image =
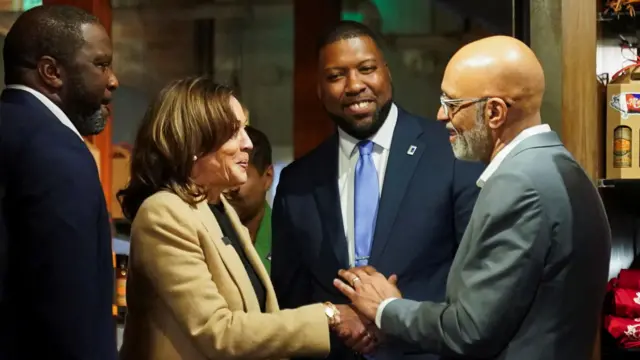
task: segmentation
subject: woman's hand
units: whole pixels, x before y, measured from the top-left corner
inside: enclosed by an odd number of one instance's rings
[[[372,354],[376,349],[380,342],[380,334],[374,323],[368,320],[355,311],[350,305],[335,305],[340,313],[340,323],[332,330],[344,341],[345,345],[357,352],[364,354]]]

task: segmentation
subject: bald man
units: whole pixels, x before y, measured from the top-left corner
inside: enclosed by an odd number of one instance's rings
[[[373,319],[382,333],[407,342],[422,351],[442,354],[446,357],[482,359],[503,359],[586,360],[591,356],[608,274],[610,251],[610,231],[602,202],[591,181],[548,125],[541,123],[540,108],[545,86],[542,68],[532,51],[518,40],[498,35],[472,43],[458,51],[447,66],[442,83],[442,96],[438,119],[446,123],[455,155],[460,159],[486,162],[488,166],[476,183],[482,189],[448,277],[446,302],[419,302],[403,299],[395,285],[395,278],[387,279],[370,267],[342,270],[335,284],[367,318]]]

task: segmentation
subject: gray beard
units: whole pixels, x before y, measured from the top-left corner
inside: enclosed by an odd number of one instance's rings
[[[493,141],[490,129],[484,122],[482,115],[482,111],[478,110],[475,127],[461,134],[457,129],[453,128],[456,133],[455,141],[451,144],[455,157],[461,160],[472,161],[486,161],[490,159],[493,145]]]
[[[83,136],[97,135],[103,131],[106,125],[106,119],[103,115],[101,109],[99,109],[92,114],[88,116],[76,116],[73,122],[74,125],[80,134]]]

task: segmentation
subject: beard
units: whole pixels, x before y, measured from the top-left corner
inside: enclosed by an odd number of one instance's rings
[[[363,140],[368,138],[375,134],[379,130],[386,120],[392,105],[392,99],[390,99],[376,110],[373,115],[370,123],[359,123],[353,120],[349,120],[339,115],[332,113],[327,110],[328,115],[337,126],[351,136],[359,140]]]
[[[106,126],[107,117],[102,113],[102,98],[93,96],[87,88],[83,79],[77,75],[69,77],[69,91],[66,102],[71,110],[68,114],[70,120],[81,135],[84,136],[96,135],[103,131]]]
[[[456,134],[454,142],[451,144],[455,157],[461,160],[472,161],[478,161],[487,162],[490,160],[493,147],[493,137],[490,128],[485,124],[483,116],[483,110],[484,104],[478,104],[478,110],[476,114],[476,119],[475,126],[471,129],[464,132],[459,132],[450,122],[447,127],[454,130]]]
[[[79,115],[75,117],[75,121],[71,119],[72,122],[80,134],[84,136],[96,135],[102,132],[106,126],[107,119],[99,108],[98,110],[89,115]]]

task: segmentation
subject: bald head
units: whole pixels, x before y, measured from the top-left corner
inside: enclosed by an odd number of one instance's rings
[[[94,16],[76,7],[59,5],[48,5],[35,7],[21,14],[11,28],[6,37],[3,52],[5,68],[5,83],[24,83],[24,72],[35,69],[39,60],[45,56],[50,56],[65,65],[72,64],[76,53],[81,49],[85,42],[82,32],[82,25],[89,24],[99,24],[99,20]]]
[[[446,68],[442,83],[442,104],[438,113],[438,120],[445,122],[450,132],[450,140],[455,156],[459,159],[488,162],[507,144],[525,129],[541,124],[540,111],[545,85],[542,67],[531,49],[515,38],[504,36],[493,36],[470,43],[459,50],[452,58]]]
[[[522,42],[514,38],[506,36],[493,36],[470,43],[459,50],[452,58],[446,68],[442,86],[445,93],[452,98],[461,97],[493,97],[502,98],[510,107],[510,111],[515,115],[526,116],[539,112],[545,87],[544,74],[541,65],[532,50]]]

